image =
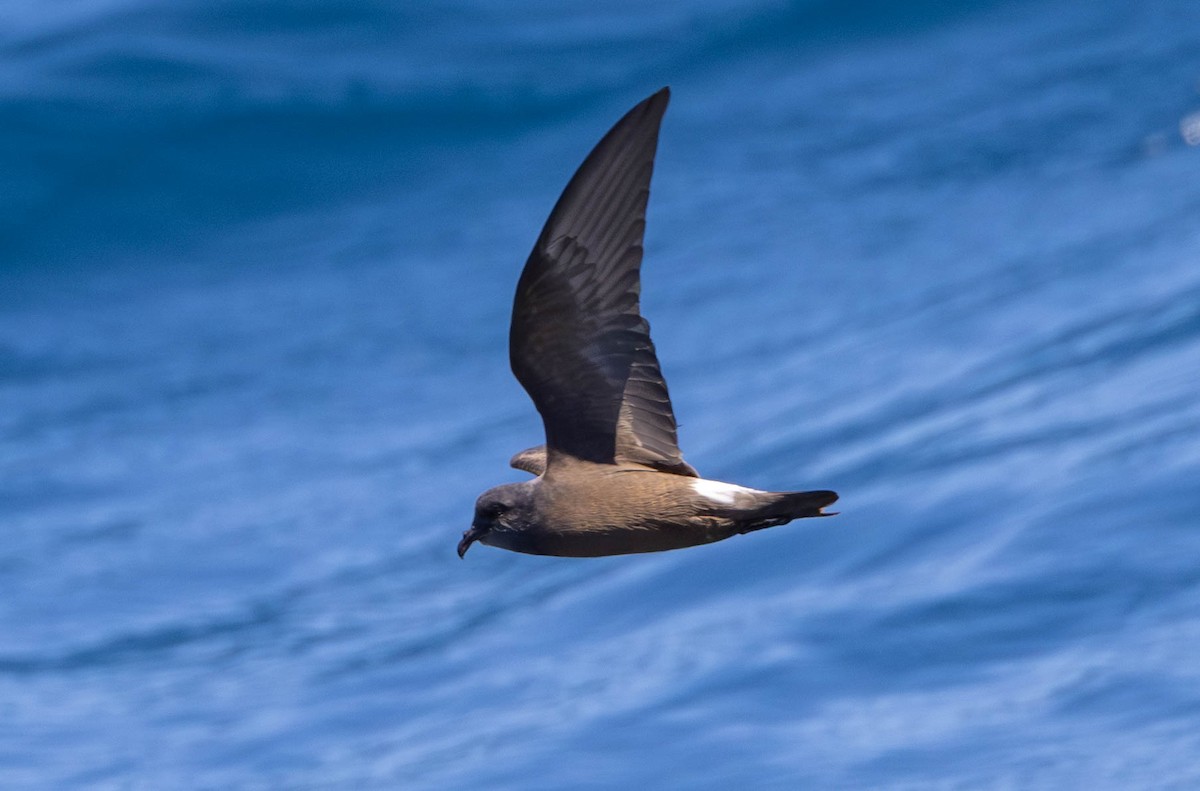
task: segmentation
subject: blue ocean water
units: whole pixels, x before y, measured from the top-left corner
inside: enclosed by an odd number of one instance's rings
[[[1191,0],[933,3],[707,0],[701,3],[302,2],[87,0],[50,4],[9,0],[0,16],[0,787],[13,789],[1200,788],[1200,140],[1200,6]],[[836,488],[842,513],[676,553],[579,561],[516,555],[478,546],[461,562],[453,550],[480,490],[523,475],[505,467],[511,453],[540,441],[540,422],[506,366],[508,308],[521,265],[560,189],[592,144],[631,105],[666,83],[673,87],[650,204],[643,303],[673,395],[684,455],[707,476],[767,488]]]

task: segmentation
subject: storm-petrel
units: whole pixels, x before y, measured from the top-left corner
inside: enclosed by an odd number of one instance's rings
[[[474,541],[518,552],[560,556],[598,556],[659,551],[704,544],[804,517],[828,516],[820,510],[838,499],[833,491],[767,492],[703,478],[680,456],[672,407],[646,322],[639,311],[640,269],[646,210],[660,124],[670,96],[665,87],[630,110],[597,144],[567,185],[538,238],[517,286],[510,331],[510,366],[543,418],[547,444],[516,454],[510,465],[537,475],[536,479],[493,487],[478,498],[472,527],[464,533],[457,552],[462,557]]]

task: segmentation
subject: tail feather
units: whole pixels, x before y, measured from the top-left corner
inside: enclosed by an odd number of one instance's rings
[[[836,492],[825,490],[812,491],[771,493],[762,504],[739,514],[738,520],[741,524],[740,532],[748,532],[769,527],[778,526],[799,518],[831,516],[835,513],[826,513],[821,510],[839,499]]]

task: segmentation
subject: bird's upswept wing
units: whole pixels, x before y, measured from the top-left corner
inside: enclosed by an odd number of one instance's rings
[[[510,459],[509,463],[512,468],[528,472],[536,476],[541,476],[546,471],[547,463],[547,452],[545,444],[526,449],[517,453]]]
[[[525,266],[517,288],[510,332],[511,367],[543,417],[550,468],[559,454],[597,463],[633,463],[683,475],[697,475],[683,459],[677,445],[676,422],[646,321],[640,314],[639,302],[643,231],[659,128],[670,95],[666,87],[630,110],[598,143],[569,182],[546,223]]]

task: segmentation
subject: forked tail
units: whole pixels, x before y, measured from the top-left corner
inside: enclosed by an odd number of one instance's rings
[[[739,532],[748,532],[784,524],[798,518],[831,516],[835,513],[826,513],[821,510],[838,500],[837,492],[825,490],[812,491],[771,493],[768,499],[756,508],[746,511],[739,515],[738,522],[742,524]]]

